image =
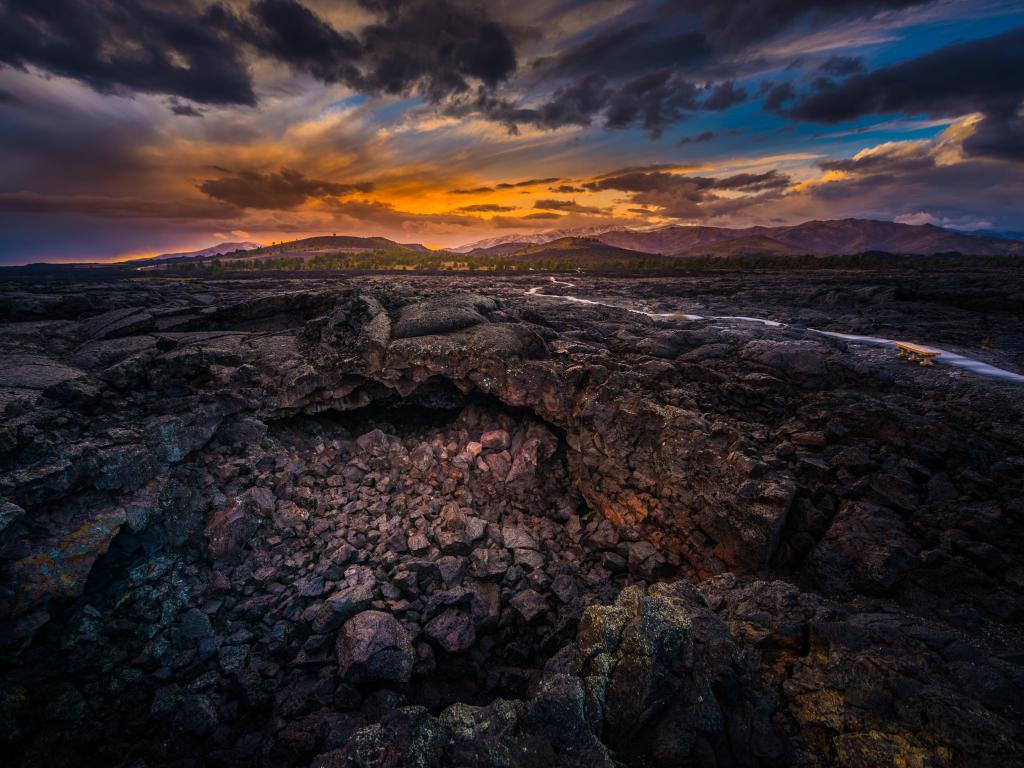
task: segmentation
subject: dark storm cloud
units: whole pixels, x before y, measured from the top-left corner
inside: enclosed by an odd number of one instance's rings
[[[791,178],[774,170],[758,174],[745,173],[714,180],[716,189],[740,190],[745,192],[784,188],[791,184]]]
[[[796,92],[792,84],[788,82],[779,83],[765,82],[760,89],[760,93],[765,96],[763,103],[764,108],[769,111],[779,111],[790,101],[795,98]]]
[[[689,66],[708,60],[713,53],[703,33],[695,30],[674,31],[653,20],[642,20],[622,26],[613,26],[598,32],[583,42],[568,48],[556,55],[537,60],[534,70],[546,77],[583,77],[595,72],[600,72],[610,77],[629,76],[652,69]]]
[[[735,2],[708,3],[703,0],[668,0],[659,4],[646,6],[649,16],[657,15],[656,22],[647,18],[601,30],[584,41],[539,61],[534,69],[548,78],[575,78],[573,83],[559,87],[542,106],[533,110],[517,110],[506,102],[496,102],[485,113],[511,125],[524,121],[547,129],[567,125],[589,125],[602,114],[606,128],[642,127],[653,138],[698,110],[725,110],[746,100],[746,92],[732,80],[699,89],[692,81],[701,69],[728,71],[727,55],[803,22],[818,22],[869,15],[878,11],[919,5],[927,0],[739,0]],[[789,94],[783,86],[769,95],[769,102],[778,108]],[[850,67],[851,63],[835,61],[835,67]]]
[[[569,212],[588,214],[596,214],[604,212],[600,208],[578,204],[575,200],[540,199],[534,202],[534,209]]]
[[[616,174],[610,174],[584,185],[592,191],[613,190],[629,192],[666,191],[681,188],[749,190],[788,186],[790,179],[774,170],[759,174],[744,173],[722,178],[715,178],[669,173],[662,171],[642,171],[631,170]]]
[[[539,212],[535,213],[530,213],[522,218],[534,220],[541,220],[558,219],[563,218],[561,214],[550,212]]]
[[[249,33],[251,41],[265,53],[286,62],[295,68],[307,71],[324,82],[354,82],[360,77],[354,62],[362,55],[362,46],[351,33],[340,33],[303,5],[293,0],[259,0],[251,5],[252,22],[250,30],[240,30]]]
[[[477,204],[473,205],[463,206],[455,209],[460,212],[507,212],[516,210],[514,206],[508,206],[496,204]]]
[[[361,0],[361,5],[384,16],[383,22],[366,27],[361,34],[364,52],[363,73],[358,84],[365,90],[395,94],[407,92],[417,85],[428,98],[436,100],[448,95],[465,91],[470,87],[467,78],[475,79],[492,88],[515,72],[517,63],[515,49],[505,28],[489,16],[482,4],[452,0]]]
[[[530,179],[517,182],[505,183],[501,183],[495,186],[498,189],[507,189],[542,185],[549,184],[560,181],[561,179],[557,177],[549,178]]]
[[[550,178],[543,178],[529,179],[516,182],[505,182],[497,184],[494,186],[483,186],[472,188],[461,188],[448,190],[448,194],[454,194],[465,195],[491,193],[499,189],[503,190],[543,185],[561,181],[560,177],[554,177]]]
[[[711,110],[723,110],[740,103],[746,101],[746,93],[744,89],[737,87],[733,81],[727,81],[715,87],[707,98],[702,103],[703,108]]]
[[[643,128],[653,140],[672,126],[703,110],[726,110],[747,100],[746,91],[734,81],[721,78],[734,72],[738,61],[751,45],[800,24],[826,22],[871,15],[880,10],[903,8],[921,4],[926,0],[750,0],[715,4],[688,0],[639,3],[579,41],[535,62],[530,70],[531,86],[544,94],[531,104],[518,102],[484,90],[446,105],[447,114],[462,116],[479,114],[508,126],[511,132],[524,123],[544,129],[599,124],[612,129]],[[774,109],[780,108],[790,94],[782,85],[767,100]],[[829,67],[851,73],[854,60],[837,59]]]
[[[216,202],[200,200],[194,201],[151,201],[135,199],[80,195],[44,195],[31,192],[0,193],[0,212],[37,213],[54,213],[89,216],[104,218],[135,219],[171,219],[187,221],[205,219],[227,219],[239,216],[242,212],[237,207]]]
[[[295,170],[283,169],[277,173],[262,174],[248,171],[244,171],[235,175],[202,181],[197,185],[200,191],[213,198],[243,208],[272,209],[288,209],[296,207],[311,198],[337,197],[354,193],[372,191],[372,183],[338,183],[308,178]]]
[[[536,107],[521,107],[511,101],[480,91],[468,100],[457,100],[448,104],[445,114],[462,117],[479,113],[494,121],[504,123],[515,133],[517,125],[527,124],[546,129],[553,129],[571,125],[588,126],[598,122],[609,129],[624,129],[640,127],[655,139],[671,126],[688,118],[701,109],[718,110],[726,109],[745,100],[746,93],[732,82],[701,88],[672,69],[664,68],[647,72],[630,80],[615,82],[599,73],[593,73],[576,82],[558,87]]]
[[[830,57],[820,65],[819,70],[828,75],[843,77],[864,71],[864,61],[863,57],[857,56],[837,56],[835,55]]]
[[[737,0],[714,2],[703,0],[667,0],[665,6],[699,20],[701,28],[713,43],[726,46],[742,46],[769,38],[800,22],[816,22],[869,15],[881,10],[900,9],[923,4],[929,0]]]
[[[564,86],[556,90],[544,105],[529,116],[524,116],[520,121],[533,123],[544,128],[555,128],[567,125],[589,125],[595,115],[605,108],[614,93],[607,86],[607,79],[599,74],[592,74],[572,85]]]
[[[678,140],[677,145],[681,147],[691,144],[708,142],[720,136],[737,136],[744,132],[740,129],[731,129],[718,133],[708,130],[693,136],[683,136]]]
[[[895,113],[907,114],[950,115],[979,112],[986,116],[963,144],[966,154],[1012,161],[1024,161],[1024,121],[1016,114],[1024,98],[1024,26],[993,37],[949,45],[919,57],[848,78],[842,81],[821,80],[791,108],[782,112],[797,119],[828,123],[835,123],[868,115]],[[765,108],[779,110],[782,103],[769,97],[765,102]]]
[[[297,0],[259,0],[251,6],[251,19],[243,22],[239,33],[262,52],[328,83],[343,83],[364,93],[406,94],[416,91],[433,102],[469,89],[471,80],[479,81],[491,89],[516,71],[516,52],[505,28],[489,16],[484,6],[467,0],[407,0],[388,2],[361,0],[360,5],[381,18],[356,33],[339,32]]]
[[[354,34],[337,30],[297,0],[258,0],[237,13],[218,3],[201,5],[193,0],[165,3],[154,0],[8,0],[0,6],[0,62],[16,67],[34,66],[47,72],[79,80],[102,92],[140,92],[172,94],[198,103],[255,105],[257,96],[243,55],[248,49],[277,60],[328,83],[343,83],[363,92],[401,94],[417,91],[433,101],[467,90],[474,79],[491,88],[511,75],[516,67],[515,50],[504,27],[489,17],[483,5],[459,0],[410,0],[406,2],[361,3],[383,17]]]
[[[150,196],[146,187],[140,185],[150,161],[140,151],[140,147],[156,142],[161,134],[149,110],[127,109],[97,109],[94,99],[62,99],[63,92],[49,93],[51,83],[8,73],[8,78],[19,85],[16,92],[21,103],[12,107],[0,107],[0,189],[7,191],[31,190],[70,194]],[[164,120],[170,120],[170,116],[165,113],[158,116]]]
[[[851,77],[840,82],[822,80],[787,113],[797,119],[829,123],[834,123],[869,115],[893,113],[943,115],[956,115],[975,111],[993,115],[1012,115],[1024,97],[1024,27],[993,37],[949,45],[920,57]]]
[[[452,102],[446,109],[447,114],[457,116],[481,114],[494,121],[504,123],[514,132],[519,124],[530,124],[547,130],[571,125],[588,126],[598,120],[607,128],[620,129],[640,126],[656,139],[670,125],[683,119],[700,107],[698,98],[703,90],[663,68],[622,83],[612,83],[602,75],[595,73],[575,83],[558,88],[538,107],[522,108],[507,100],[479,92],[470,100]]]
[[[569,125],[588,126],[605,108],[614,91],[607,87],[607,79],[598,74],[593,74],[576,83],[558,87],[540,107],[522,107],[512,100],[494,95],[481,87],[470,96],[451,99],[443,109],[447,116],[459,117],[482,116],[492,121],[504,124],[512,134],[517,133],[519,125],[532,125],[545,129],[553,129]]]
[[[170,106],[172,113],[179,116],[200,117],[204,114],[202,111],[189,104],[177,103],[172,103]]]
[[[505,182],[497,184],[494,186],[483,186],[472,188],[461,188],[448,190],[448,194],[454,194],[465,195],[491,193],[499,189],[503,190],[536,186],[555,183],[562,180],[558,177],[542,178],[529,179],[516,182]]]
[[[642,128],[653,138],[700,110],[724,110],[744,101],[747,93],[731,79],[738,50],[802,24],[817,24],[921,4],[922,0],[747,0],[713,4],[695,0],[653,0],[633,6],[580,40],[535,62],[528,73],[532,101],[521,103],[497,89],[516,74],[518,61],[514,42],[526,33],[495,16],[495,6],[471,0],[358,0],[374,19],[360,29],[338,30],[302,0],[264,0],[225,2],[134,0],[6,0],[0,7],[0,62],[17,67],[34,67],[85,82],[99,91],[164,93],[201,104],[255,105],[257,99],[246,57],[253,55],[275,60],[326,83],[341,83],[365,94],[420,95],[453,116],[480,115],[510,127],[527,124],[546,129],[599,123],[610,129]],[[825,81],[795,109],[799,118],[829,120],[839,98],[831,89],[856,88],[857,75],[841,84]],[[821,66],[831,76],[854,75],[859,60],[834,56]],[[792,94],[782,84],[767,94],[765,107],[779,112]],[[870,109],[870,86],[845,110]],[[187,105],[174,106],[174,114],[196,116]]]
[[[616,169],[612,171],[595,176],[593,180],[598,182],[622,176],[627,174],[664,172],[673,171],[685,171],[690,169],[690,166],[677,163],[656,163],[652,164],[629,166]]]
[[[625,84],[611,97],[606,116],[606,125],[611,128],[626,128],[638,123],[655,139],[670,125],[684,118],[698,107],[697,97],[700,91],[695,85],[666,70],[660,70],[643,76]]]
[[[465,188],[448,190],[449,194],[467,195],[487,193],[495,192],[494,187],[482,186],[481,187],[471,188]]]
[[[0,105],[5,104],[20,104],[21,100],[13,93],[4,89],[0,89]]]
[[[190,0],[169,4],[140,0],[47,0],[8,0],[0,6],[0,62],[22,69],[30,65],[51,73],[79,80],[102,92],[131,91],[174,94],[197,102],[252,105],[257,100],[236,39],[223,27],[230,14],[217,4],[204,9]]]
[[[582,193],[587,191],[585,188],[568,184],[563,184],[556,187],[551,187],[550,191],[555,193],[564,194]]]
[[[827,171],[836,171],[858,175],[871,174],[897,174],[932,167],[936,164],[934,156],[924,147],[917,151],[903,152],[879,153],[858,157],[824,161],[818,164],[821,169]]]
[[[1019,206],[1018,202],[1024,195],[1024,176],[1016,165],[1008,164],[1000,165],[974,160],[968,160],[957,164],[925,166],[898,174],[880,173],[866,173],[832,183],[811,186],[805,194],[817,199],[832,202],[855,201],[862,205],[866,202],[872,203],[877,210],[899,211],[911,205],[917,210],[939,211],[946,215],[955,215],[970,211],[982,217],[998,215]]]
[[[712,140],[716,134],[711,131],[705,131],[693,136],[685,136],[679,139],[677,143],[678,146],[682,146],[693,143],[703,143]]]
[[[963,148],[968,155],[983,156],[1005,161],[1024,162],[1024,117],[987,117],[976,128],[973,134],[964,141]]]
[[[630,201],[661,215],[687,219],[704,218],[712,212],[709,206],[724,200],[715,194],[715,190],[726,190],[746,193],[761,193],[777,195],[790,184],[790,178],[774,170],[758,174],[744,173],[722,178],[716,178],[669,173],[662,171],[627,170],[616,174],[609,174],[584,185],[592,191],[614,190],[630,193]]]
[[[735,0],[713,3],[702,0],[666,0],[638,4],[633,15],[640,18],[620,20],[592,34],[585,40],[535,62],[533,70],[544,77],[578,78],[599,72],[612,79],[634,76],[651,70],[667,68],[681,70],[713,62],[722,52],[720,48],[742,46],[766,39],[802,21],[826,21],[870,15],[880,10],[904,8],[923,4],[930,0]]]
[[[444,103],[448,114],[478,114],[511,127],[526,123],[549,129],[598,121],[610,128],[643,127],[653,138],[699,109],[724,110],[743,101],[746,93],[730,81],[699,89],[692,81],[691,68],[714,64],[722,52],[772,35],[805,18],[832,19],[917,4],[915,0],[831,0],[776,0],[709,5],[688,0],[653,1],[626,12],[621,20],[534,64],[531,74],[549,89],[538,106],[524,107],[494,91],[517,72],[517,56],[513,41],[520,32],[492,16],[489,6],[472,0],[358,0],[376,19],[359,30],[339,31],[300,0],[257,0],[247,5],[205,4],[192,0],[170,4],[149,0],[54,0],[44,4],[23,0],[9,0],[0,12],[0,62],[19,67],[30,66],[83,81],[99,91],[167,93],[198,103],[254,105],[257,99],[245,56],[249,52],[278,61],[327,83],[341,83],[366,94],[421,95],[431,102]],[[171,107],[177,115],[193,115],[186,106]]]

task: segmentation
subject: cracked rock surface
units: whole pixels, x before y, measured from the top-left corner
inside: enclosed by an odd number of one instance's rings
[[[976,337],[999,341],[992,361],[1012,368],[1021,358],[1019,280],[981,275],[909,290],[888,279],[806,275],[772,295],[754,275],[653,281],[585,278],[573,289],[523,277],[373,276],[334,278],[0,284],[0,741],[15,765],[576,766],[1010,766],[1024,762],[1024,427],[1020,386],[945,368],[919,369],[886,353],[800,330],[810,326],[965,344]],[[710,312],[783,319],[793,327],[683,317]],[[618,308],[525,293],[540,284],[550,294],[575,292]]]

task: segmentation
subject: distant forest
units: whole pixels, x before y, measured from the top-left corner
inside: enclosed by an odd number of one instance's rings
[[[485,255],[473,256],[442,251],[422,252],[400,249],[324,253],[305,259],[294,257],[207,259],[167,265],[165,269],[174,273],[211,272],[216,276],[234,272],[290,272],[355,270],[364,271],[416,271],[583,272],[602,273],[837,269],[870,270],[888,268],[926,269],[937,268],[1024,268],[1024,258],[1017,256],[967,256],[957,253],[944,253],[929,255],[901,255],[879,252],[839,256],[811,256],[749,255],[724,257],[704,256],[676,257],[650,254],[622,257],[589,257],[579,252],[559,258],[512,255]]]

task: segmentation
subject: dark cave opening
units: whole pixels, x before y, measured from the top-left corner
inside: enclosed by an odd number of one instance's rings
[[[369,385],[366,390],[370,402],[358,408],[327,408],[310,415],[336,423],[354,432],[367,425],[386,424],[398,434],[443,424],[456,418],[461,410],[470,405],[501,412],[518,419],[531,419],[542,423],[564,442],[565,434],[564,428],[542,417],[529,407],[509,405],[494,395],[474,389],[465,392],[444,376],[433,376],[420,383],[413,391],[405,395],[379,385]],[[274,423],[287,423],[290,417],[276,419]]]
[[[611,600],[631,580],[623,556],[594,544],[608,533],[585,505],[567,468],[565,434],[523,408],[510,407],[480,392],[463,393],[440,377],[405,397],[389,395],[353,411],[330,410],[268,421],[262,439],[244,445],[220,435],[171,470],[154,518],[139,532],[125,525],[92,567],[82,596],[64,605],[21,658],[19,676],[36,700],[45,701],[67,690],[92,692],[84,723],[115,722],[117,737],[100,738],[76,727],[56,735],[43,704],[22,727],[76,747],[89,765],[121,747],[163,762],[188,751],[235,748],[246,732],[268,735],[276,727],[326,711],[356,723],[369,723],[398,706],[419,704],[435,715],[454,703],[483,706],[498,698],[526,698],[534,692],[546,660],[573,638],[584,605]],[[335,667],[337,627],[318,621],[317,612],[355,579],[373,579],[373,595],[358,608],[395,615],[412,636],[413,672],[407,681],[346,682]],[[278,501],[239,551],[223,562],[209,556],[204,528],[211,514],[232,503],[254,484],[273,488]],[[530,445],[538,452],[524,477],[508,484],[499,478]],[[127,677],[132,695],[117,698],[100,693],[108,677]],[[139,702],[174,700],[174,712],[155,723]],[[401,543],[414,534],[426,535],[430,545]],[[281,523],[282,508],[301,522]],[[246,659],[241,669],[232,667],[242,648]],[[208,715],[217,725],[195,724]],[[157,733],[156,748],[143,743]]]

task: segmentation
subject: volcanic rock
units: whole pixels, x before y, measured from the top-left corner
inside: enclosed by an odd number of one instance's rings
[[[443,650],[449,653],[458,653],[468,650],[476,640],[475,631],[471,617],[466,613],[453,608],[449,608],[434,617],[424,628],[425,634]]]
[[[660,766],[690,765],[1014,765],[1021,762],[1021,531],[1024,465],[1018,385],[947,365],[911,366],[886,349],[831,338],[802,328],[925,339],[1018,371],[1021,281],[1012,272],[932,271],[923,276],[835,271],[626,280],[576,275],[574,288],[531,276],[266,275],[242,279],[8,283],[3,285],[0,400],[0,735],[13,765],[240,765],[337,764]],[[559,291],[596,301],[568,304]],[[742,317],[777,318],[779,327]]]
[[[336,647],[340,675],[345,679],[357,683],[386,682],[405,683],[410,679],[414,658],[412,644],[407,631],[390,614],[374,610],[368,610],[357,614],[346,622],[339,632]]]

